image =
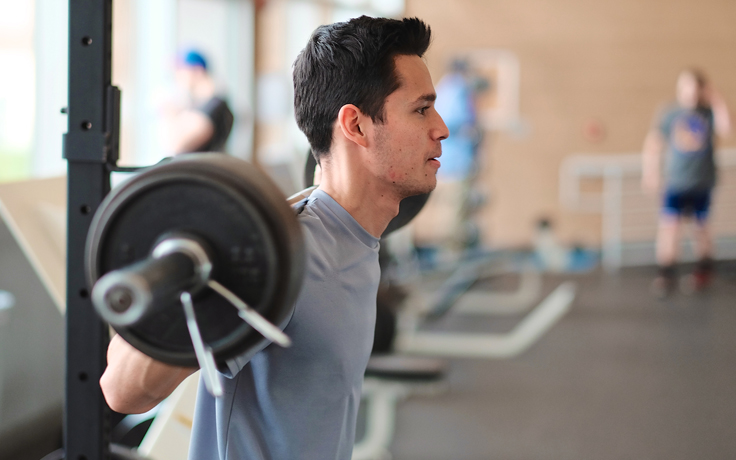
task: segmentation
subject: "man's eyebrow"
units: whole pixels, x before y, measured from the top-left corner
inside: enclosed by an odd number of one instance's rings
[[[433,102],[436,100],[436,96],[437,97],[435,93],[428,93],[422,95],[415,100],[415,103],[424,102]]]

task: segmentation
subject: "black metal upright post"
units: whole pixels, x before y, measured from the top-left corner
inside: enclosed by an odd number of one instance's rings
[[[96,314],[91,303],[84,270],[84,255],[86,235],[94,212],[110,189],[110,175],[108,166],[116,162],[116,125],[119,95],[111,85],[111,56],[112,0],[69,0],[69,63],[68,130],[64,140],[64,156],[68,162],[68,214],[66,335],[67,339],[66,402],[64,420],[64,444],[66,460],[101,460],[109,458],[109,409],[105,402],[98,382],[106,366],[106,349],[109,342],[108,326]]]

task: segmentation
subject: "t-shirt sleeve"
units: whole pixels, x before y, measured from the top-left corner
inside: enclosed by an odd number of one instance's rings
[[[256,354],[262,351],[273,343],[267,339],[262,337],[260,341],[253,347],[247,350],[242,354],[228,360],[224,364],[219,366],[219,370],[226,378],[234,378],[248,363]],[[295,306],[292,310],[291,314],[282,324],[277,325],[283,332],[292,320],[301,294],[295,302]],[[308,199],[305,199],[295,203],[292,207],[297,215],[303,211]],[[304,236],[309,237],[308,234]]]
[[[222,113],[226,106],[225,102],[221,99],[217,97],[214,97],[209,99],[206,103],[199,107],[197,110],[207,116],[213,123],[217,123]]]
[[[711,107],[708,107],[704,109],[706,118],[708,120],[710,127],[714,128],[715,126],[715,116],[713,111]]]
[[[670,135],[672,125],[675,115],[675,110],[670,106],[661,106],[657,111],[652,125],[652,129],[660,133],[663,137],[668,138]]]
[[[234,378],[248,363],[256,354],[262,351],[269,346],[272,342],[266,338],[262,337],[260,341],[254,346],[250,348],[240,355],[225,361],[225,363],[219,366],[219,372],[228,378]],[[282,324],[278,325],[279,329],[283,331],[289,323],[293,317],[294,310],[292,308],[292,313]]]

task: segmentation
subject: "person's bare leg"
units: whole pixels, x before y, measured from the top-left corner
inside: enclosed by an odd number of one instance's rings
[[[696,253],[698,260],[712,259],[713,250],[712,235],[711,236],[710,226],[706,220],[696,220],[693,235]]]
[[[696,219],[695,226],[693,233],[693,238],[695,242],[695,248],[698,261],[695,269],[693,273],[693,288],[697,291],[704,289],[710,284],[712,276],[713,264],[712,260],[713,248],[712,235],[708,223],[706,219]]]
[[[660,218],[659,222],[656,246],[656,255],[658,266],[673,266],[677,261],[679,245],[680,223],[680,216],[669,214],[662,214]]]
[[[668,213],[663,213],[660,217],[656,245],[656,257],[659,268],[659,274],[655,279],[652,285],[652,290],[658,297],[663,297],[669,294],[673,289],[675,285],[675,264],[677,261],[678,255],[681,220],[679,215]]]

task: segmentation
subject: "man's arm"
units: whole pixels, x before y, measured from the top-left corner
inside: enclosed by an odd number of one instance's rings
[[[707,96],[713,113],[715,133],[722,138],[726,138],[730,136],[732,127],[728,108],[722,96],[713,88],[709,87]]]
[[[110,408],[117,412],[124,413],[143,413],[153,408],[176,389],[181,382],[198,369],[172,366],[155,360],[139,351],[129,344],[118,335],[112,337],[107,354],[108,365],[100,381],[103,394]]]
[[[193,151],[203,145],[210,140],[215,131],[214,124],[206,114],[196,110],[184,110],[169,120],[168,127],[168,138],[169,148],[176,154]]]
[[[662,153],[664,146],[664,140],[661,133],[657,130],[653,130],[648,133],[644,143],[642,158],[642,186],[645,191],[652,192],[657,192],[660,185],[660,165]]]

